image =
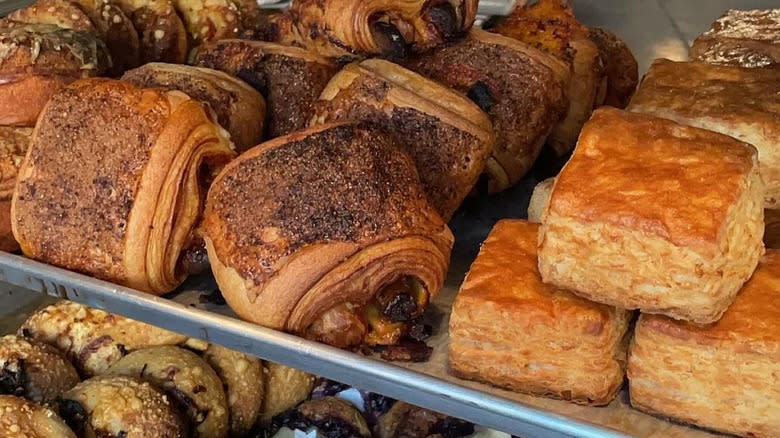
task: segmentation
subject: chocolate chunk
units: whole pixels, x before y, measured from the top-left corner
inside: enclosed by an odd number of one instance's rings
[[[0,394],[8,394],[18,396],[23,396],[25,392],[26,381],[25,364],[25,359],[19,359],[13,362],[6,363],[0,371]],[[11,365],[15,365],[14,370],[11,370]]]
[[[421,342],[428,338],[432,335],[433,327],[430,325],[424,324],[418,320],[412,323],[409,329],[407,336],[415,341]]]
[[[416,314],[418,310],[417,305],[413,297],[407,294],[399,294],[392,297],[383,310],[383,315],[388,318],[393,322],[406,322],[412,319]]]
[[[201,239],[195,239],[182,251],[179,263],[179,268],[183,273],[194,275],[207,271],[210,267],[207,250],[206,251],[205,242]]]
[[[378,394],[361,391],[361,395],[363,396],[364,404],[364,414],[369,424],[372,425],[376,424],[379,420],[379,418],[387,413],[397,401],[394,399]]]
[[[86,428],[88,419],[88,414],[80,402],[68,399],[61,399],[57,402],[59,413],[60,415],[70,428],[80,436],[82,436]]]
[[[432,434],[438,434],[445,438],[459,438],[468,436],[474,433],[474,424],[452,417],[446,417],[436,423],[429,433]]]
[[[371,24],[372,37],[376,40],[378,46],[382,49],[383,55],[391,59],[397,59],[407,57],[409,50],[409,45],[405,40],[397,27],[393,24],[381,21],[376,21]]]
[[[431,7],[428,11],[428,19],[434,26],[444,39],[450,39],[455,37],[458,29],[457,14],[452,4],[448,3],[442,3]]]
[[[422,342],[405,342],[405,343],[383,347],[381,350],[381,357],[386,360],[391,361],[414,362],[424,362],[429,360],[433,350],[431,347]]]
[[[482,81],[475,82],[467,92],[467,97],[479,106],[484,112],[489,112],[496,102],[488,85]]]

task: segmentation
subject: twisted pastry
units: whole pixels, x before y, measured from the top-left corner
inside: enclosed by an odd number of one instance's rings
[[[207,247],[215,276],[227,302],[240,317],[267,327],[284,330],[341,347],[370,343],[397,343],[405,324],[419,315],[430,297],[439,292],[447,272],[453,236],[440,217],[428,203],[411,159],[380,131],[355,126],[330,124],[309,129],[270,141],[247,152],[227,166],[211,187],[204,219]],[[394,287],[394,283],[409,278],[419,286],[412,291]]]

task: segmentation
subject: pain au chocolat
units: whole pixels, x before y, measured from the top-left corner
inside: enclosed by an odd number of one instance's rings
[[[325,124],[273,140],[248,151],[225,167],[210,189],[204,221],[207,248],[215,277],[229,306],[245,320],[344,348],[367,344],[382,345],[395,344],[441,288],[448,268],[453,235],[433,207],[429,204],[411,158],[395,144],[392,137],[375,128],[346,124]]]
[[[95,78],[78,81],[54,95],[39,119],[26,158],[21,167],[12,203],[12,230],[25,255],[41,261],[155,294],[165,294],[178,286],[188,275],[187,251],[197,251],[199,239],[194,231],[200,219],[206,186],[212,172],[235,156],[227,134],[215,121],[205,106],[180,92],[144,89],[123,81]]]
[[[220,125],[230,133],[230,138],[240,153],[262,142],[265,114],[265,100],[257,91],[240,79],[217,70],[183,65],[159,63],[150,63],[125,73],[121,79],[145,88],[162,88],[168,90],[180,90],[192,98],[207,104],[214,112]]]
[[[565,116],[568,105],[566,94],[570,73],[568,66],[554,57],[514,39],[475,29],[467,37],[457,42],[402,62],[403,65],[465,94],[490,116],[496,135],[496,141],[492,155],[487,161],[486,172],[489,178],[489,191],[494,194],[517,183],[527,172],[536,159],[553,126]]]
[[[764,186],[760,178],[755,147],[724,135],[683,125],[664,119],[605,107],[596,111],[584,128],[574,154],[556,179],[548,206],[543,213],[539,241],[539,269],[544,281],[569,290],[592,300],[628,309],[639,309],[646,313],[657,313],[698,323],[717,321],[753,273],[763,252],[763,202]]]
[[[330,61],[304,49],[265,42],[234,39],[226,39],[203,45],[195,51],[193,65],[219,70],[238,77],[252,86],[265,97],[267,106],[266,135],[271,138],[287,134],[306,127],[313,116],[313,106],[325,87],[338,70],[338,66]]]
[[[368,60],[347,66],[332,79],[319,98],[314,124],[336,121],[353,121],[370,123],[397,137],[397,141],[414,159],[421,180],[431,203],[447,222],[477,182],[493,149],[494,139],[492,125],[488,116],[466,97],[442,85],[393,63],[381,60]]]

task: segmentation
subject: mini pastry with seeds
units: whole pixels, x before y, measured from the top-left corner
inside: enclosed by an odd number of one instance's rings
[[[64,354],[52,346],[38,341],[27,339],[13,335],[0,337],[0,394],[8,394],[24,397],[35,402],[44,403],[51,403],[64,392],[70,389],[80,381],[79,376],[72,364],[65,358]]]
[[[0,435],[4,438],[76,438],[76,434],[68,426],[57,413],[48,408],[19,397],[8,395],[0,395]]]

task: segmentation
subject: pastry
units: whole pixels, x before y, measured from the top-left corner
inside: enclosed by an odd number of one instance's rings
[[[272,362],[267,362],[264,369],[265,397],[263,403],[262,421],[267,424],[276,416],[297,406],[304,401],[308,399],[314,387],[315,377],[309,373]]]
[[[19,335],[55,346],[67,356],[85,377],[103,373],[114,363],[129,352],[153,346],[182,344],[187,341],[186,337],[154,326],[69,301],[61,301],[37,311],[26,320],[19,329]]]
[[[568,105],[565,92],[568,87],[569,69],[564,63],[543,52],[511,38],[474,29],[468,37],[458,42],[402,62],[409,68],[464,93],[490,116],[495,130],[496,140],[492,156],[487,160],[486,172],[489,178],[489,192],[494,193],[499,192],[517,183],[527,172],[536,159],[552,127],[565,116]]]
[[[218,122],[230,133],[230,137],[238,152],[242,152],[260,143],[262,139],[265,114],[265,101],[257,91],[241,80],[220,71],[205,68],[161,63],[149,63],[139,68],[127,72],[122,76],[123,80],[131,82],[141,87],[182,91],[192,98],[207,104],[215,112]]]
[[[170,399],[154,388],[151,384],[134,378],[122,376],[100,376],[84,381],[63,395],[58,404],[59,412],[67,422],[80,436],[87,437],[164,438],[184,438],[190,436],[186,425]]]
[[[764,242],[767,248],[780,249],[780,210],[765,210],[765,225]]]
[[[0,433],[3,438],[76,438],[75,434],[55,412],[48,408],[18,397],[10,395],[0,395]]]
[[[206,438],[223,438],[228,436],[229,424],[229,414],[226,397],[222,382],[216,373],[202,358],[191,352],[175,346],[158,346],[135,351],[120,359],[107,370],[107,374],[134,377],[151,383],[157,388],[163,391],[178,404],[189,420],[195,437]]]
[[[577,141],[577,137],[583,125],[589,118],[594,108],[603,104],[607,89],[607,79],[599,46],[591,39],[589,30],[577,20],[570,5],[560,0],[541,0],[533,4],[520,5],[497,24],[493,31],[537,47],[565,62],[573,68],[573,75],[568,89],[569,107],[565,117],[550,134],[547,142],[560,157],[571,151]]]
[[[324,397],[304,402],[292,411],[287,412],[280,418],[275,419],[275,427],[285,427],[291,430],[310,431],[316,431],[315,436],[332,437],[363,438],[371,438],[372,434],[360,412],[349,402],[333,397]]]
[[[536,185],[532,193],[527,213],[528,220],[531,222],[537,223],[541,222],[541,218],[544,210],[547,206],[555,182],[555,178],[549,178]]]
[[[537,269],[537,233],[540,225],[518,220],[504,220],[497,223],[484,243],[455,300],[449,326],[449,358],[452,371],[460,377],[484,382],[522,392],[557,398],[588,405],[606,405],[614,398],[623,381],[627,344],[625,340],[631,316],[630,312],[585,300],[567,291],[542,282]]]
[[[230,417],[229,431],[231,436],[241,437],[246,436],[259,419],[262,405],[265,395],[264,368],[260,359],[213,344],[211,344],[204,353],[203,357],[214,370],[223,382],[226,395],[226,399]]]
[[[454,438],[472,436],[474,432],[474,425],[465,421],[461,420],[402,402],[396,402],[385,414],[381,416],[374,428],[374,435],[378,438],[402,438],[409,437],[432,438],[443,437]]]
[[[780,150],[777,146],[780,142],[780,69],[751,69],[728,66],[717,66],[699,62],[676,62],[659,58],[653,63],[631,103],[629,110],[648,114],[673,120],[679,123],[718,132],[751,144],[758,150],[761,174],[766,186],[765,207],[770,208],[780,208]]]
[[[0,62],[0,126],[16,126],[29,127],[34,126],[38,117],[44,106],[55,92],[67,84],[83,77],[99,75],[105,73],[111,62],[105,46],[92,32],[60,28],[54,25],[36,24],[8,23],[8,27],[0,27],[0,52],[4,54]]]
[[[411,159],[395,145],[391,137],[375,129],[346,124],[325,124],[267,142],[249,151],[226,166],[210,188],[204,222],[206,242],[214,275],[227,303],[242,319],[344,348],[366,343],[396,344],[409,324],[420,315],[429,299],[436,296],[444,283],[454,236],[427,200]]]
[[[70,0],[36,0],[35,2],[26,7],[13,11],[4,18],[13,22],[31,24],[47,24],[56,26],[62,28],[83,31],[96,31],[90,18],[79,6],[78,4]]]
[[[313,105],[331,78],[338,70],[336,64],[303,49],[264,42],[232,39],[218,41],[201,46],[194,54],[193,65],[219,70],[238,77],[251,85],[265,97],[267,105],[266,134],[272,138],[294,132],[307,126],[313,115]]]
[[[105,79],[81,80],[62,90],[51,99],[37,125],[28,154],[20,170],[12,205],[12,230],[25,255],[37,260],[158,295],[173,291],[189,274],[188,253],[198,252],[199,237],[194,230],[198,224],[209,176],[235,155],[227,134],[214,120],[205,106],[180,92],[140,88],[127,82]]]
[[[658,315],[642,315],[637,324],[635,336],[629,355],[628,372],[631,403],[634,407],[647,412],[729,434],[751,437],[774,437],[780,435],[780,393],[776,390],[780,384],[780,304],[780,252],[769,250],[754,275],[720,320],[711,325],[703,326],[677,321]]]
[[[354,121],[371,123],[396,136],[398,141],[413,158],[429,200],[445,220],[449,220],[476,183],[493,148],[494,138],[492,125],[488,116],[467,98],[435,82],[390,62],[381,60],[369,60],[348,65],[332,79],[320,97],[315,118],[315,124],[336,121]]]
[[[231,0],[172,0],[177,11],[180,15],[187,29],[193,46],[197,46],[205,42],[214,41],[222,39],[234,38],[240,35],[241,29],[240,14],[236,5]]]
[[[603,28],[589,28],[589,39],[595,43],[598,48],[604,65],[607,81],[604,99],[597,99],[597,106],[606,105],[623,109],[628,105],[637,87],[639,78],[637,61],[630,49],[622,39],[613,33]]]
[[[776,67],[780,64],[780,9],[752,10],[737,10],[733,9],[727,11],[724,15],[714,22],[709,30],[695,39],[690,51],[690,59],[716,64],[739,66],[749,68]]]
[[[18,170],[28,149],[32,128],[0,127],[0,251],[17,251],[19,247],[12,233],[10,216],[12,195],[15,188]]]
[[[296,0],[290,7],[288,27],[277,34],[277,41],[284,44],[296,44],[330,58],[347,59],[377,55],[394,58],[401,58],[413,52],[420,52],[435,48],[445,42],[462,36],[472,27],[477,13],[478,0],[451,0],[434,2],[419,0],[385,1],[346,0],[342,1],[324,0]]]
[[[64,392],[70,389],[80,381],[78,374],[72,364],[54,347],[44,343],[12,335],[0,337],[0,393],[21,396],[33,401],[41,403],[51,403]]]
[[[187,31],[171,0],[116,0],[117,4],[131,20],[139,38],[140,50],[140,56],[143,63],[154,62],[182,63],[186,60],[189,48]],[[100,0],[79,0],[83,1],[102,1]]]
[[[730,137],[658,118],[605,107],[596,111],[583,130],[573,156],[556,179],[549,205],[543,214],[539,240],[539,269],[544,281],[571,290],[594,301],[700,323],[715,322],[731,303],[742,286],[751,276],[763,251],[763,184],[759,175],[756,149]]]

